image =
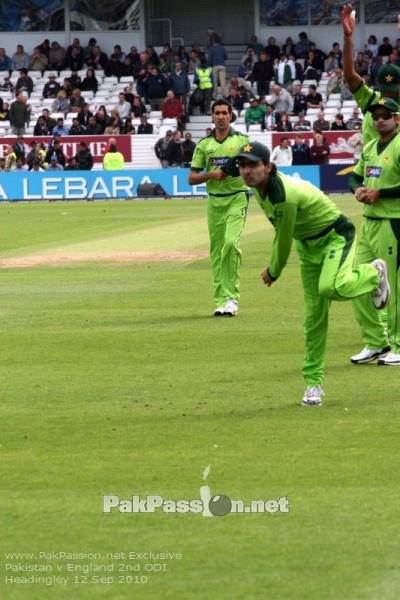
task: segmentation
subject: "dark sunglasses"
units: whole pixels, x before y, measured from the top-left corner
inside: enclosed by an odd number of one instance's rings
[[[381,118],[386,121],[387,120],[389,120],[395,116],[395,113],[389,112],[386,112],[382,113],[372,113],[372,117],[374,121],[380,120],[378,119]]]

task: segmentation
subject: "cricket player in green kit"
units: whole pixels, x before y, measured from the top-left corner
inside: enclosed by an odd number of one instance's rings
[[[225,100],[218,100],[212,104],[212,118],[215,128],[211,135],[200,140],[196,147],[193,157],[188,181],[191,186],[206,183],[208,196],[208,225],[210,240],[210,255],[212,266],[215,305],[214,316],[234,316],[238,313],[239,290],[239,278],[242,259],[239,244],[240,237],[244,227],[248,204],[248,190],[238,172],[234,159],[240,147],[250,138],[231,128],[232,108]]]
[[[352,265],[355,252],[355,226],[326,195],[309,182],[287,176],[277,171],[276,165],[270,162],[270,150],[260,142],[249,142],[240,149],[237,159],[240,173],[247,185],[251,187],[255,197],[266,216],[275,228],[275,235],[268,267],[261,274],[264,283],[269,287],[279,278],[290,254],[293,238],[300,259],[305,305],[305,341],[306,351],[302,372],[307,385],[302,402],[303,406],[320,406],[324,392],[322,386],[328,324],[328,314],[331,300],[348,300],[371,292],[375,308],[382,309],[389,303],[390,291],[386,273],[387,269],[385,261],[378,259],[369,264],[364,264],[353,270]]]
[[[369,108],[376,129],[379,135],[378,139],[370,142],[364,147],[359,161],[349,179],[348,185],[358,201],[364,204],[364,219],[357,254],[357,261],[360,266],[371,261],[379,255],[387,261],[389,282],[392,290],[392,298],[387,308],[387,326],[390,343],[389,347],[385,329],[382,323],[370,316],[370,304],[366,298],[357,305],[357,317],[362,328],[363,338],[366,346],[362,352],[351,359],[355,363],[366,363],[378,359],[378,365],[400,366],[400,307],[398,301],[400,290],[399,270],[400,250],[400,134],[398,130],[400,115],[397,102],[390,98],[379,98]]]
[[[341,15],[344,36],[343,43],[343,68],[344,76],[354,97],[364,114],[362,129],[363,142],[364,146],[369,142],[378,138],[378,133],[369,108],[376,101],[383,97],[393,99],[399,106],[400,84],[400,69],[394,64],[385,64],[379,69],[377,80],[379,87],[379,91],[375,91],[367,86],[362,78],[356,72],[354,68],[353,51],[353,34],[355,26],[355,14],[351,4],[347,4],[342,8]],[[387,315],[385,311],[379,314],[375,312],[367,297],[359,297],[352,303],[356,317],[361,329],[362,338],[365,346],[359,353],[352,356],[350,360],[355,364],[360,364],[372,362],[378,359],[379,364],[387,364],[383,360],[389,361],[393,358],[392,353],[388,358],[384,358],[389,352]],[[360,245],[360,251],[356,253],[355,265],[365,260],[364,251]],[[400,14],[398,20],[398,28],[400,32]],[[368,226],[367,222],[363,226],[363,232]],[[394,365],[393,361],[389,364]],[[396,363],[400,364],[400,360]]]

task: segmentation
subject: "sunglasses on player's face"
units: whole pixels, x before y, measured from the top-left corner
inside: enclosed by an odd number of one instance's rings
[[[372,117],[374,121],[378,121],[380,117],[381,118],[386,121],[386,120],[390,120],[391,118],[395,116],[395,113],[388,111],[384,111],[386,112],[376,113],[377,112],[372,113]]]

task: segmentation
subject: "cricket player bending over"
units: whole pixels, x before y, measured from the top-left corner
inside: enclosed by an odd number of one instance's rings
[[[303,406],[320,406],[324,392],[322,387],[328,325],[328,313],[331,300],[347,300],[372,292],[372,301],[377,309],[385,308],[389,301],[390,293],[385,260],[377,259],[368,264],[362,264],[353,270],[352,266],[355,253],[355,228],[350,219],[343,215],[333,202],[313,184],[280,173],[270,159],[270,150],[260,142],[248,142],[240,150],[237,156],[239,171],[244,181],[252,190],[257,201],[276,230],[268,267],[262,271],[261,276],[268,288],[279,278],[287,262],[294,238],[301,265],[301,278],[304,291],[305,311],[305,341],[306,351],[302,372],[307,385],[302,402]]]

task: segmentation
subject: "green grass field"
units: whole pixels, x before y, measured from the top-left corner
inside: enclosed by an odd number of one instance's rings
[[[297,258],[294,251],[280,281],[269,289],[261,283],[260,272],[266,265],[274,231],[252,201],[241,245],[244,254],[239,317],[214,320],[204,200],[167,201],[15,204],[0,204],[1,424],[1,543],[3,559],[0,596],[4,600],[90,600],[94,599],[197,600],[398,600],[400,593],[398,520],[400,516],[398,372],[393,368],[351,365],[348,358],[363,347],[350,302],[332,305],[323,408],[300,407],[304,384],[301,376],[303,303]],[[289,499],[289,513],[237,514],[209,518],[197,513],[156,513],[102,512],[102,494],[125,500],[156,494],[171,500],[198,499],[203,485],[209,485],[212,496],[222,494],[250,505],[251,500]],[[360,225],[360,209],[349,195],[335,198],[343,211]],[[148,558],[146,553],[168,553],[168,557]],[[82,553],[82,557],[64,557],[61,553]],[[27,571],[34,564],[50,570]],[[205,481],[202,476],[209,464],[212,469]]]

